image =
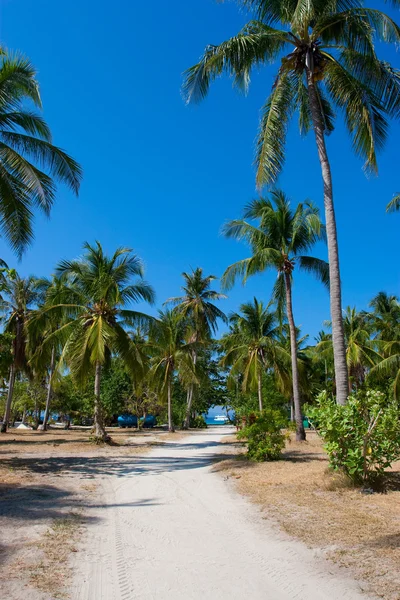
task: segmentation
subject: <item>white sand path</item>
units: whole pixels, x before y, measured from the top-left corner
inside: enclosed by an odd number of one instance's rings
[[[232,431],[212,428],[159,446],[147,454],[133,456],[130,464],[103,477],[104,504],[91,509],[91,515],[98,518],[89,527],[84,545],[75,556],[75,577],[70,594],[72,600],[289,600],[367,600],[357,583],[338,574],[334,567],[301,544],[276,531],[267,520],[263,519],[259,510],[234,491],[232,486],[219,475],[212,472],[211,461],[220,452],[219,440]]]

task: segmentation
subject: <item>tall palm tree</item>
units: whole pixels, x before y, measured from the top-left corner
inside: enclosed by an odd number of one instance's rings
[[[400,39],[400,29],[390,17],[378,10],[364,7],[359,0],[242,0],[240,3],[254,11],[255,17],[237,35],[218,45],[208,45],[198,63],[186,71],[183,90],[188,103],[198,101],[206,96],[211,81],[224,73],[231,75],[236,86],[247,91],[252,70],[275,61],[280,65],[271,92],[263,108],[256,152],[257,186],[274,183],[282,169],[285,159],[285,144],[289,121],[296,111],[299,116],[299,126],[302,133],[308,133],[313,127],[322,173],[329,257],[331,313],[337,393],[337,403],[346,403],[348,388],[342,310],[338,242],[333,197],[332,177],[325,139],[334,129],[334,107],[343,115],[355,153],[365,159],[368,170],[377,171],[376,151],[384,145],[388,129],[387,117],[400,115],[400,72],[377,57],[374,45],[375,40],[398,43]]]
[[[141,259],[128,248],[118,248],[112,256],[106,256],[100,243],[94,245],[84,244],[85,253],[82,258],[72,261],[62,261],[55,271],[67,287],[62,293],[63,302],[59,302],[56,296],[43,311],[50,313],[54,311],[61,316],[63,322],[57,330],[46,337],[45,344],[53,345],[55,340],[61,340],[65,345],[61,356],[60,365],[67,364],[73,377],[78,384],[83,385],[89,376],[94,373],[94,436],[99,441],[108,439],[103,422],[100,397],[100,389],[102,368],[109,360],[112,354],[120,356],[133,371],[140,368],[142,360],[141,353],[129,336],[126,328],[141,322],[149,322],[150,317],[142,313],[125,308],[129,304],[142,300],[153,304],[155,295],[152,287],[143,279],[144,271]]]
[[[271,191],[270,199],[261,198],[252,202],[245,208],[243,219],[258,220],[258,227],[245,220],[231,221],[224,226],[223,231],[226,236],[247,242],[251,249],[253,255],[228,267],[222,278],[223,288],[230,289],[239,275],[245,283],[249,276],[274,268],[278,274],[272,297],[276,302],[281,313],[285,305],[290,334],[292,362],[293,397],[297,430],[297,439],[301,440],[305,439],[305,434],[301,411],[296,332],[292,304],[292,279],[295,266],[313,274],[327,286],[329,280],[328,265],[325,261],[306,255],[317,241],[324,239],[325,229],[320,220],[318,209],[310,203],[300,203],[295,210],[291,209],[289,200],[282,191]]]
[[[168,412],[168,428],[170,432],[174,432],[174,426],[172,412],[172,387],[174,376],[176,372],[184,386],[189,386],[197,383],[195,372],[191,356],[193,344],[185,340],[187,325],[182,315],[176,311],[159,311],[159,318],[150,325],[148,349],[153,363],[149,373],[149,379],[159,391],[162,397],[167,398]]]
[[[49,127],[41,116],[29,109],[29,102],[36,108],[41,108],[41,101],[35,69],[27,59],[3,54],[0,59],[0,231],[17,254],[21,255],[33,238],[32,223],[34,208],[40,209],[45,215],[49,215],[55,196],[56,188],[55,181],[66,183],[77,195],[82,175],[82,170],[78,163],[61,149],[53,145]]]
[[[290,352],[286,352],[278,343],[277,339],[278,329],[277,315],[261,302],[254,298],[252,302],[242,304],[239,309],[240,313],[235,313],[230,316],[231,331],[222,337],[221,344],[225,354],[222,360],[223,366],[230,366],[230,377],[234,378],[238,375],[242,375],[242,388],[244,393],[251,391],[257,391],[259,406],[259,411],[263,410],[262,378],[267,369],[274,369],[279,372],[290,365]]]
[[[212,335],[216,335],[218,319],[227,322],[226,316],[219,308],[215,306],[214,302],[226,298],[226,296],[211,289],[211,284],[218,278],[213,275],[203,276],[203,268],[197,268],[190,273],[182,273],[185,283],[182,289],[184,296],[171,298],[165,303],[174,305],[187,321],[190,341],[193,345],[192,356],[194,367],[196,367],[197,357],[198,352],[197,348],[199,344],[204,344],[211,341]],[[189,428],[191,411],[194,393],[194,383],[188,387],[186,413],[183,426],[184,430]]]
[[[13,359],[10,369],[9,381],[4,418],[1,427],[1,432],[5,433],[7,430],[10,414],[16,375],[20,372],[30,373],[30,368],[28,362],[29,358],[27,348],[27,324],[31,313],[39,298],[36,286],[36,278],[32,276],[25,278],[21,278],[16,272],[11,280],[8,281],[1,307],[4,315],[5,326],[4,331],[13,335],[12,349]]]

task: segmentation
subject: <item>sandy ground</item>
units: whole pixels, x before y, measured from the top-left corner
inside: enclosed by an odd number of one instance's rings
[[[89,444],[89,431],[73,431],[53,430],[46,432],[11,430],[7,434],[0,436],[0,578],[2,582],[2,591],[0,597],[9,600],[52,600],[69,597],[65,589],[70,585],[72,570],[69,564],[71,553],[76,551],[76,544],[90,530],[99,506],[103,506],[103,481],[110,477],[118,478],[122,472],[131,470],[136,464],[136,455],[142,461],[153,444],[161,444],[170,439],[170,434],[160,430],[137,432],[133,430],[111,430],[116,445],[99,447]],[[182,439],[184,433],[173,434],[175,440]]]
[[[155,446],[151,452],[97,471],[87,469],[98,485],[101,501],[89,507],[87,531],[78,541],[72,564],[74,576],[69,593],[71,600],[205,600],[230,600],[248,598],[252,600],[355,600],[367,597],[356,582],[345,578],[336,567],[322,559],[302,544],[277,531],[269,521],[263,519],[259,509],[237,493],[231,483],[212,471],[212,461],[227,457],[220,443],[221,438],[231,435],[231,430],[211,429]]]

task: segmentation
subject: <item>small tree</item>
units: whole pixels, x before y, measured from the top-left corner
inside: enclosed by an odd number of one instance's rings
[[[349,397],[346,405],[338,405],[324,392],[318,396],[316,405],[306,409],[309,417],[315,424],[325,443],[325,447],[328,453],[330,465],[333,469],[342,471],[353,481],[358,484],[372,483],[396,460],[400,457],[400,431],[399,408],[397,402],[389,401],[383,392],[372,390],[358,392]]]

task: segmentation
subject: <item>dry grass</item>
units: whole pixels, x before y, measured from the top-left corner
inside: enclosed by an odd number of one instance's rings
[[[37,548],[41,556],[41,560],[30,568],[30,583],[39,590],[51,594],[51,597],[55,599],[68,597],[64,591],[70,580],[72,575],[72,568],[68,565],[70,553],[76,551],[75,544],[81,532],[82,516],[78,513],[72,512],[63,518],[56,519],[37,544]]]
[[[341,565],[350,567],[355,576],[365,580],[376,595],[387,600],[400,600],[400,462],[395,465],[388,480],[388,491],[384,494],[365,495],[350,485],[347,480],[328,471],[328,462],[320,440],[314,433],[309,433],[307,443],[290,442],[281,461],[258,464],[244,460],[243,456],[220,463],[216,468],[226,476],[234,478],[239,491],[261,506],[266,517],[272,517],[289,534],[302,540],[310,547],[319,548],[323,554]],[[242,444],[235,443],[238,452],[242,451]]]

